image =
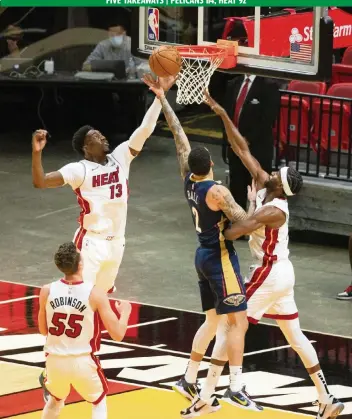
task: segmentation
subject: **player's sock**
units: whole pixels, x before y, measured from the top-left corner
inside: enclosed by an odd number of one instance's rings
[[[310,375],[311,378],[317,390],[319,397],[319,401],[323,402],[321,403],[326,403],[326,400],[329,399],[329,395],[330,395],[328,388],[323,371],[321,370],[320,370]]]
[[[230,388],[232,392],[237,392],[241,390],[242,386],[242,366],[231,366],[229,367],[230,373]]]
[[[95,405],[93,403],[92,408],[92,419],[107,419],[107,405],[106,396],[104,396],[104,397],[99,403]]]
[[[216,386],[218,382],[224,367],[225,366],[214,365],[216,364],[211,364],[210,368],[209,369],[207,377],[203,386],[200,394],[200,398],[204,401],[210,404],[212,395],[215,391]]]
[[[51,396],[50,396],[43,410],[42,419],[55,419],[59,418],[60,413],[64,405],[64,401],[63,400],[57,401]]]
[[[189,361],[185,375],[185,380],[188,382],[186,383],[192,384],[196,383],[198,371],[200,363],[191,359]]]

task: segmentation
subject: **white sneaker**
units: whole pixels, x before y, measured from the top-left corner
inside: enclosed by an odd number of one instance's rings
[[[211,398],[211,404],[209,404],[204,401],[198,397],[196,399],[195,397],[193,404],[188,408],[180,412],[182,418],[186,419],[190,419],[196,417],[206,414],[214,413],[219,410],[221,406],[216,397]]]
[[[337,417],[343,410],[344,408],[344,404],[342,403],[332,395],[330,395],[329,398],[328,403],[322,403],[318,401],[314,402],[313,405],[319,405],[318,415],[317,413],[316,419],[333,419]]]
[[[258,411],[263,411],[263,407],[259,405],[253,400],[252,399],[246,391],[246,389],[244,385],[243,387],[240,391],[236,392],[232,392],[230,388],[227,389],[222,399],[222,401],[226,402],[232,405],[240,408],[260,412]]]

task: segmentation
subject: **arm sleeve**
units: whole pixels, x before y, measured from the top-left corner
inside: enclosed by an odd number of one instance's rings
[[[65,184],[67,184],[71,186],[73,190],[79,188],[82,184],[84,180],[85,176],[85,168],[83,164],[78,162],[76,163],[71,163],[64,166],[60,169],[58,170],[61,174],[63,177]]]
[[[155,98],[152,104],[145,115],[143,120],[140,126],[134,131],[129,140],[129,147],[137,151],[141,151],[145,142],[150,136],[153,132],[155,128],[162,107],[159,99]]]

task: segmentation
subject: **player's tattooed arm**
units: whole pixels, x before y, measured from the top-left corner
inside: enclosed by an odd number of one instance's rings
[[[209,207],[213,210],[222,210],[228,219],[232,222],[236,222],[240,220],[244,220],[248,217],[247,214],[239,204],[237,204],[229,190],[225,187],[221,185],[215,185],[211,187],[207,195],[207,203]]]
[[[241,160],[253,177],[260,188],[264,187],[264,183],[269,179],[269,174],[264,171],[258,161],[254,158],[249,149],[247,140],[242,136],[229,117],[225,109],[221,106],[210,96],[209,91],[204,93],[206,98],[205,103],[222,119],[228,140],[233,151]]]
[[[41,292],[40,290],[39,302],[40,308],[39,306],[38,321],[38,325],[39,331],[42,335],[47,336],[48,332],[47,320],[46,315],[46,305],[50,290],[49,286],[45,285],[47,286],[42,287]]]
[[[234,240],[244,235],[248,235],[252,233],[261,227],[266,226],[270,228],[277,229],[285,223],[286,217],[285,213],[278,208],[273,206],[265,206],[259,210],[248,219],[239,221],[226,230],[225,229],[224,235],[227,240]]]
[[[161,96],[160,99],[162,106],[163,111],[169,127],[173,134],[176,146],[176,150],[182,178],[186,178],[185,177],[189,171],[188,161],[188,157],[191,150],[190,144],[188,139],[184,131],[178,118],[170,105],[165,97],[166,96]]]

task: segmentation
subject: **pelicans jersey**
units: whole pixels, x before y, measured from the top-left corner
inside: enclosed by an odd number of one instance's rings
[[[257,323],[263,316],[269,318],[280,320],[290,320],[298,317],[297,307],[294,298],[294,288],[295,278],[292,264],[289,259],[289,253],[288,244],[289,240],[288,233],[289,213],[287,200],[276,198],[271,201],[264,204],[266,193],[266,188],[257,192],[256,205],[256,211],[269,206],[278,208],[285,214],[286,219],[283,225],[276,229],[265,226],[253,232],[250,237],[249,245],[252,256],[254,260],[254,264],[250,267],[249,280],[246,284],[246,292],[248,307],[248,318],[253,323]]]
[[[95,354],[100,348],[100,324],[98,314],[91,309],[89,300],[93,285],[84,281],[71,284],[62,279],[51,284],[46,306],[46,312],[48,331],[47,339],[44,348],[46,355],[46,373],[45,386],[53,397],[58,400],[65,400],[69,394],[72,386],[87,402],[97,403],[107,394],[108,385],[99,361]]]
[[[218,314],[224,314],[233,312],[246,310],[246,304],[244,288],[241,276],[238,258],[232,242],[225,240],[223,232],[229,222],[226,216],[222,211],[214,211],[209,208],[206,202],[206,198],[208,190],[218,183],[212,180],[197,181],[193,179],[192,174],[188,174],[185,179],[184,186],[185,196],[191,211],[194,224],[200,245],[196,251],[195,264],[198,275],[203,311],[207,311],[215,308]]]
[[[74,241],[77,247],[81,252],[84,264],[83,269],[83,276],[86,281],[91,281],[104,291],[108,292],[112,290],[123,256],[125,244],[125,232],[127,216],[127,203],[129,194],[128,181],[130,164],[133,158],[130,152],[128,142],[124,142],[115,149],[112,153],[107,155],[107,163],[103,165],[87,160],[69,164],[59,170],[63,177],[65,184],[69,184],[76,195],[81,211],[78,221],[80,226],[74,235]]]
[[[94,284],[87,282],[78,282],[71,284],[62,279],[51,284],[46,306],[46,310],[48,333],[44,349],[46,353],[62,356],[89,354],[98,351],[100,346],[100,334],[99,323],[97,320],[98,314],[95,313],[90,306],[89,299]]]

